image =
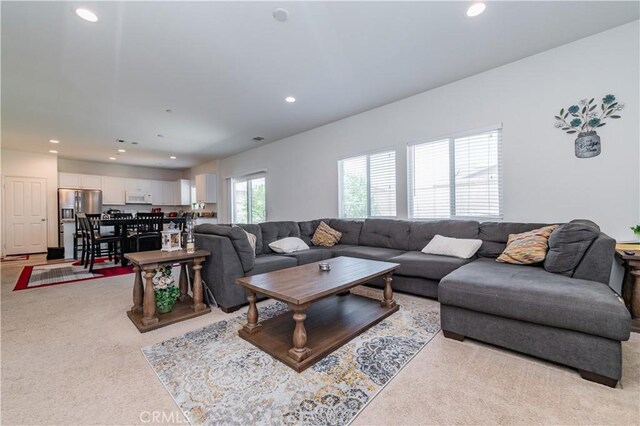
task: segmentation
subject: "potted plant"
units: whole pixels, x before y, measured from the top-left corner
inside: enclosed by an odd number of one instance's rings
[[[165,265],[155,270],[157,274],[153,279],[153,283],[155,295],[157,311],[160,313],[166,313],[171,312],[178,296],[180,292],[178,288],[175,285],[175,280],[172,274],[172,269],[170,265]]]
[[[563,130],[568,134],[578,133],[578,137],[575,141],[575,155],[579,158],[584,158],[595,157],[601,153],[601,147],[600,138],[597,134],[595,129],[605,126],[607,119],[620,119],[620,115],[614,114],[624,108],[624,104],[617,101],[615,95],[609,94],[602,98],[599,110],[594,98],[581,100],[577,105],[572,105],[567,108],[562,108],[556,117],[555,127]]]
[[[640,224],[636,225],[629,228],[634,232],[634,234],[639,237],[640,237]]]

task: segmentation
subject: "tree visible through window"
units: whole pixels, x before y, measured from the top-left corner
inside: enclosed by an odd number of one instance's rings
[[[263,174],[259,176],[249,177],[232,180],[232,221],[235,223],[260,223],[266,221],[266,178]]]
[[[391,217],[396,216],[396,186],[395,163],[395,150],[339,160],[339,216],[343,218]]]

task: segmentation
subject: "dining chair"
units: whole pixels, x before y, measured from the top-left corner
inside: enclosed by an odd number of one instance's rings
[[[122,237],[120,236],[105,234],[102,235],[97,232],[94,225],[89,218],[87,214],[81,213],[77,215],[80,226],[82,229],[84,241],[82,256],[82,261],[84,268],[89,267],[89,272],[93,272],[94,265],[96,256],[100,258],[101,252],[101,245],[106,244],[113,249],[113,255],[117,260],[118,256],[118,249],[122,251]]]
[[[161,249],[161,232],[163,229],[163,225],[164,213],[137,213],[136,218],[136,227],[134,236],[135,240],[136,251],[140,251],[141,242],[143,243],[149,241],[153,244],[153,249]]]

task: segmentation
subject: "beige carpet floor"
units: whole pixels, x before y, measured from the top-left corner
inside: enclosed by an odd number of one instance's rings
[[[135,424],[181,423],[185,421],[174,403],[142,356],[141,348],[227,317],[219,309],[204,316],[141,335],[125,315],[131,304],[132,275],[12,292],[13,286],[23,265],[42,263],[42,256],[23,262],[6,262],[1,265],[1,423],[6,425],[25,424]],[[356,425],[397,424],[640,424],[640,335],[634,333],[631,340],[623,344],[624,376],[617,389],[612,389],[582,380],[573,370],[469,340],[461,343],[444,338],[440,332],[365,409],[355,420]]]

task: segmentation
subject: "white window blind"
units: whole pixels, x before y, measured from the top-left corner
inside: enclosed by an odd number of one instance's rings
[[[396,186],[395,151],[388,151],[369,155],[366,155],[339,160],[339,216],[345,218],[388,217],[396,216]]]
[[[461,217],[502,218],[501,143],[501,129],[495,129],[468,135],[413,145],[409,149],[410,162],[409,167],[409,217],[419,219]]]

